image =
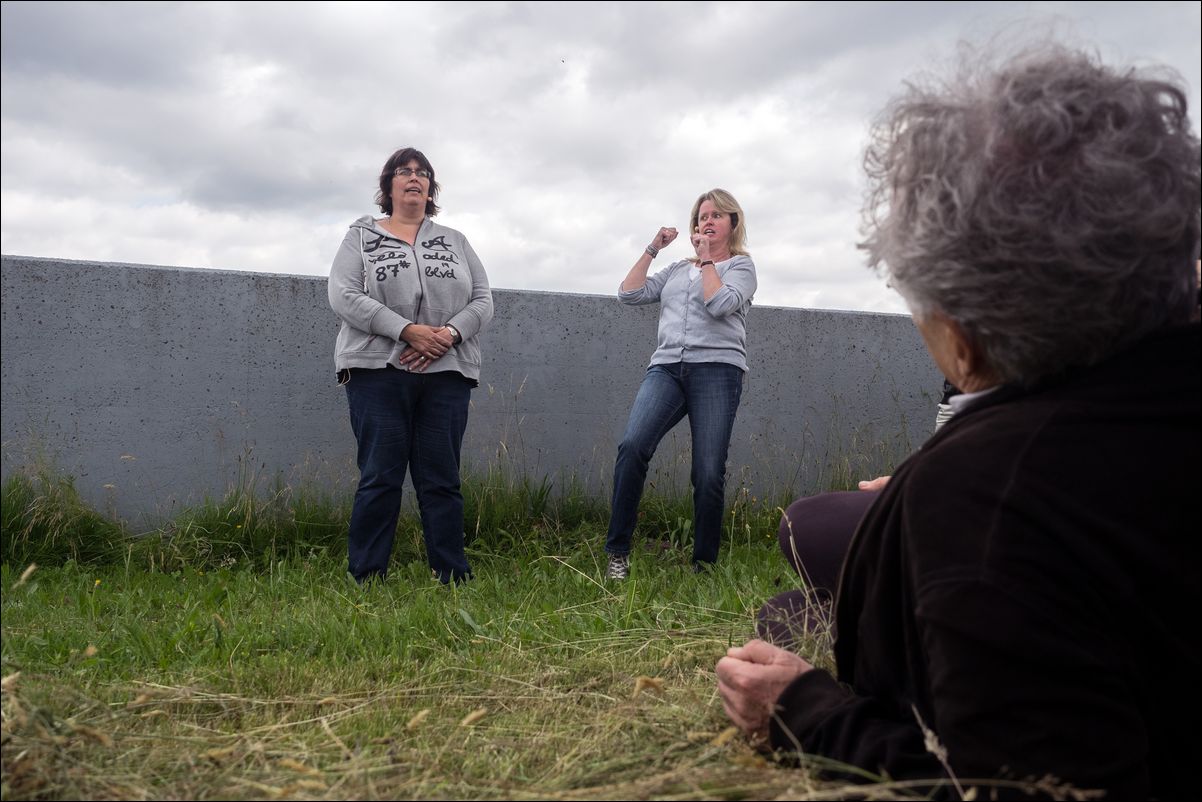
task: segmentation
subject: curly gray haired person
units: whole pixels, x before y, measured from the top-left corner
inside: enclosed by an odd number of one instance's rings
[[[1109,69],[1083,53],[1055,47],[1024,53],[993,74],[967,70],[947,84],[916,85],[890,104],[874,126],[864,163],[873,187],[865,211],[866,248],[871,266],[886,268],[890,281],[919,317],[937,309],[955,320],[982,350],[1002,381],[1030,382],[1070,366],[1091,364],[1171,322],[1187,319],[1198,300],[1193,260],[1199,238],[1199,142],[1190,125],[1185,91],[1168,77]]]
[[[727,715],[751,737],[770,747],[879,775],[967,799],[970,784],[989,796],[1104,794],[1109,798],[1174,798],[1192,795],[1202,730],[1197,721],[1202,653],[1195,612],[1202,604],[1201,509],[1195,500],[1202,481],[1202,336],[1196,319],[1201,150],[1187,114],[1186,92],[1172,76],[1106,66],[1090,55],[1047,44],[995,65],[973,65],[948,82],[913,83],[875,122],[864,162],[870,181],[863,248],[905,300],[937,365],[962,392],[950,399],[957,414],[899,467],[861,519],[841,567],[834,614],[836,676],[817,668],[798,653],[760,639],[732,649],[717,664],[718,687]]]

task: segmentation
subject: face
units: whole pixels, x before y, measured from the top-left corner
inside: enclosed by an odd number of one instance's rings
[[[990,388],[998,383],[995,375],[985,364],[961,328],[948,317],[937,312],[921,317],[913,314],[913,319],[933,359],[947,380],[963,392],[968,393]]]
[[[963,390],[964,377],[960,375],[958,362],[955,357],[955,345],[950,329],[946,324],[945,319],[938,315],[920,317],[914,314],[913,319],[934,361],[948,381]]]
[[[699,206],[697,226],[698,232],[707,237],[709,241],[711,249],[720,250],[728,246],[732,230],[732,222],[729,214],[716,209],[712,201],[707,199]]]
[[[415,159],[411,159],[406,164],[399,167],[393,177],[391,191],[394,207],[402,205],[419,205],[424,207],[430,193],[431,179],[419,162]],[[410,174],[406,175],[399,174],[406,171]]]

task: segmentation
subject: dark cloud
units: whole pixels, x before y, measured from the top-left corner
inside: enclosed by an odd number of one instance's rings
[[[27,2],[3,4],[0,62],[8,79],[60,77],[83,80],[94,84],[139,87],[188,86],[194,81],[197,56],[207,52],[211,38],[205,34],[213,15],[201,11],[198,4]]]

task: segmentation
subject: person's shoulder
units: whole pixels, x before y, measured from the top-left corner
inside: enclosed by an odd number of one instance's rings
[[[974,485],[999,472],[1007,470],[1005,466],[1023,452],[1041,423],[1039,414],[1013,403],[1005,403],[959,413],[916,453],[913,466],[917,486]]]
[[[364,231],[374,231],[376,228],[376,220],[370,215],[365,215],[350,223],[347,230],[344,235],[343,244],[344,247],[356,244],[360,242]]]
[[[751,256],[747,254],[739,254],[732,257],[730,261],[730,268],[749,268],[754,270],[755,266]]]

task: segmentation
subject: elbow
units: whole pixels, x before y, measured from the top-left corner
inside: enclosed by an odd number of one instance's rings
[[[739,308],[736,303],[732,303],[730,299],[719,300],[715,299],[706,303],[706,309],[712,318],[717,319],[721,319],[726,317]]]
[[[720,288],[710,299],[705,302],[705,308],[713,318],[720,319],[728,316],[742,307],[743,303],[743,297],[739,292],[728,285]]]
[[[494,316],[494,305],[490,297],[483,300],[479,303],[474,303],[465,308],[464,312],[474,317],[478,330],[482,330],[490,324]]]
[[[340,315],[344,315],[349,309],[351,302],[351,296],[345,288],[338,288],[331,286],[328,292],[328,299],[330,306],[334,312]]]

